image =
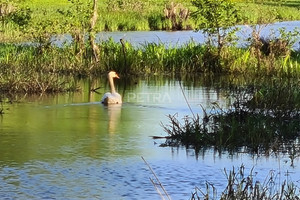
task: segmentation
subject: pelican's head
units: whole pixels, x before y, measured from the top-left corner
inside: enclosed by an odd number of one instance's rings
[[[115,71],[111,71],[108,73],[108,77],[114,78],[118,78],[119,79],[120,78],[116,72]]]

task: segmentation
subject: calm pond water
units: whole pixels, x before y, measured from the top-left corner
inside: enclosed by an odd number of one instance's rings
[[[162,136],[166,135],[160,123],[169,123],[166,115],[177,113],[179,117],[191,114],[183,97],[179,83],[176,79],[156,77],[135,79],[126,85],[120,81],[117,82],[117,90],[123,95],[124,105],[107,107],[99,103],[103,93],[109,90],[106,78],[92,81],[83,81],[83,91],[79,93],[48,96],[29,96],[19,97],[20,103],[4,104],[5,114],[0,119],[0,199],[150,199],[161,199],[149,179],[153,177],[141,156],[149,163],[170,195],[174,199],[189,199],[193,190],[196,186],[204,190],[206,181],[212,182],[220,194],[225,188],[226,180],[224,169],[230,170],[234,167],[238,167],[245,164],[247,174],[253,166],[257,179],[263,182],[272,169],[277,176],[276,183],[281,183],[288,178],[285,174],[289,173],[288,179],[299,181],[300,173],[299,158],[296,159],[293,168],[287,155],[261,157],[240,153],[231,156],[225,152],[219,154],[209,149],[200,153],[197,159],[193,151],[182,148],[158,147],[162,141],[152,139],[151,136]],[[217,102],[225,108],[228,102],[222,90],[216,89],[213,85],[205,84],[202,78],[194,79],[188,79],[182,82],[184,92],[194,112],[201,114],[200,104],[208,108],[211,102]],[[99,93],[89,93],[87,88],[94,88],[101,86]]]
[[[103,41],[107,40],[111,37],[115,42],[119,42],[121,38],[122,39],[131,43],[132,45],[137,46],[143,45],[147,43],[162,43],[166,45],[177,45],[179,46],[187,43],[192,40],[199,43],[203,43],[205,40],[205,36],[202,32],[188,31],[129,31],[125,32],[101,32],[97,34],[97,41]],[[251,35],[254,28],[260,32],[261,36],[267,38],[277,36],[279,35],[279,29],[285,28],[286,32],[292,32],[300,27],[300,21],[288,21],[284,22],[279,22],[277,23],[252,27],[245,25],[239,26],[240,30],[236,33],[239,39],[239,46],[248,45],[248,39]],[[59,46],[65,43],[69,43],[71,40],[71,36],[67,34],[53,37],[53,43]],[[297,50],[300,49],[300,36],[297,41],[294,45],[293,48]]]

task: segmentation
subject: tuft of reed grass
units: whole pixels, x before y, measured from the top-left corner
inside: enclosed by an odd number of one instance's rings
[[[237,169],[233,167],[233,169],[228,171],[229,170],[224,169],[224,173],[227,179],[227,185],[223,192],[218,196],[216,189],[212,183],[206,183],[206,191],[202,191],[197,186],[192,194],[191,200],[202,199],[218,199],[222,200],[243,199],[262,199],[274,200],[295,199],[299,199],[300,192],[299,187],[293,182],[289,180],[289,174],[287,177],[282,183],[280,179],[280,174],[276,174],[275,171],[270,171],[267,177],[263,180],[259,180],[258,174],[254,174],[254,168],[250,169],[249,175],[246,175],[245,170],[245,166],[242,165]]]
[[[298,147],[297,141],[300,131],[300,114],[299,99],[298,82],[285,84],[274,82],[272,86],[252,86],[245,88],[238,87],[231,90],[231,97],[234,101],[229,108],[223,109],[214,104],[212,109],[209,113],[203,108],[203,116],[195,115],[192,117],[186,116],[180,121],[176,115],[169,115],[170,125],[162,125],[168,136],[164,145],[171,146],[177,146],[182,145],[188,148],[194,148],[197,153],[201,148],[212,147],[218,150],[226,150],[231,152],[235,152],[239,150],[261,154],[277,153],[285,151],[294,144]]]
[[[174,3],[173,0],[170,4],[166,5],[165,4],[164,12],[164,16],[166,20],[169,20],[172,25],[171,28],[173,30],[178,30],[187,29],[184,25],[187,21],[190,16],[190,12],[188,8],[184,7],[181,3]]]
[[[67,91],[77,88],[72,83],[71,78],[65,77],[77,77],[96,76],[112,69],[124,74],[159,73],[199,73],[222,74],[243,74],[259,76],[263,76],[268,75],[282,77],[300,76],[300,69],[298,64],[299,58],[299,52],[292,52],[284,57],[267,56],[257,58],[256,54],[253,54],[251,48],[245,49],[234,47],[223,47],[220,56],[215,47],[198,44],[192,41],[182,45],[166,45],[162,43],[146,43],[140,46],[136,47],[125,41],[123,43],[115,42],[111,37],[109,40],[99,42],[100,49],[99,54],[99,62],[95,62],[92,58],[93,56],[87,43],[81,38],[76,39],[70,44],[59,47],[52,45],[47,38],[38,43],[24,44],[0,44],[0,66],[3,70],[3,74],[0,78],[2,90],[6,92],[6,88],[16,88],[12,91],[34,92],[47,91]],[[12,80],[15,75],[18,81]],[[47,83],[48,80],[56,81],[51,83]],[[260,67],[256,67],[259,59]]]

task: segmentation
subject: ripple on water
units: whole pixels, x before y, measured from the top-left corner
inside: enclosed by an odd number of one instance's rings
[[[171,102],[147,103],[124,103],[120,112],[112,113],[102,106],[91,104],[73,104],[69,101],[59,100],[60,104],[71,106],[54,106],[45,108],[39,104],[49,104],[38,100],[38,104],[16,104],[12,115],[6,115],[1,122],[1,127],[8,127],[0,133],[0,147],[1,151],[0,168],[0,199],[113,199],[141,199],[145,200],[161,199],[149,179],[154,178],[140,156],[144,157],[153,169],[168,192],[173,199],[188,199],[195,186],[205,190],[207,181],[211,183],[218,189],[218,193],[222,192],[227,181],[223,169],[231,170],[233,166],[238,167],[243,163],[247,168],[247,173],[255,165],[255,172],[264,179],[270,170],[279,170],[285,172],[293,173],[293,177],[299,177],[299,158],[295,159],[295,168],[289,167],[289,158],[285,157],[288,161],[278,158],[267,158],[263,157],[255,159],[249,155],[240,155],[236,157],[230,157],[226,153],[220,156],[214,154],[213,150],[202,153],[197,160],[194,152],[181,149],[160,148],[159,145],[153,145],[153,140],[149,136],[157,135],[162,137],[165,133],[159,123],[168,121],[166,115],[179,112],[179,117],[191,113],[182,98],[182,93],[176,83],[172,87],[161,85],[162,91],[150,90],[148,91],[162,93],[166,87],[170,95],[178,98]],[[218,100],[222,101],[222,95],[202,93],[203,89],[194,87],[189,91],[193,91],[189,97],[194,99],[192,107],[195,112],[202,113],[194,109],[202,110],[198,102],[214,102]],[[281,180],[285,179],[283,172]],[[9,130],[9,134],[3,133]],[[82,102],[79,100],[73,102]]]
[[[84,157],[79,157],[73,161],[60,159],[53,161],[33,161],[20,166],[9,167],[5,166],[0,169],[0,199],[101,199],[161,199],[156,191],[149,178],[155,179],[153,175],[140,157],[129,157],[125,159],[111,158],[107,160],[102,160]],[[172,199],[188,199],[196,186],[205,191],[207,181],[215,186],[219,193],[223,191],[227,182],[223,169],[231,170],[234,164],[228,159],[224,158],[220,160],[208,157],[204,160],[188,159],[184,159],[176,156],[172,158],[158,159],[149,158],[148,162]],[[261,175],[261,178],[264,179],[272,167],[263,166],[254,172]],[[248,157],[246,157],[242,162],[247,162]]]

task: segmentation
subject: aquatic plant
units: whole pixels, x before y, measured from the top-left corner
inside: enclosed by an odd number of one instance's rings
[[[282,151],[292,145],[298,146],[297,140],[300,130],[300,121],[299,92],[295,87],[299,83],[289,84],[282,84],[274,82],[272,86],[250,86],[245,88],[239,87],[231,90],[229,98],[235,99],[229,108],[223,109],[214,104],[210,112],[203,109],[203,116],[195,115],[192,117],[186,116],[180,121],[176,115],[169,115],[170,125],[162,125],[168,136],[163,145],[172,146],[184,145],[188,148],[193,148],[198,152],[200,148],[209,147],[234,152],[240,149],[254,153],[259,153],[268,154],[272,152],[277,153]]]
[[[42,93],[63,92],[78,89],[76,85],[72,76],[66,75],[64,73],[65,70],[61,68],[63,66],[59,66],[61,60],[53,55],[60,54],[59,49],[54,49],[50,48],[45,50],[45,54],[39,54],[34,46],[1,45],[0,51],[2,56],[0,58],[1,63],[0,66],[1,71],[0,82],[0,91],[3,93]]]
[[[69,44],[63,45],[59,47],[52,45],[50,36],[47,30],[51,27],[47,22],[45,28],[36,35],[35,43],[18,45],[10,44],[0,44],[0,59],[2,67],[6,74],[1,77],[2,81],[2,85],[8,84],[3,88],[9,88],[9,84],[21,83],[25,85],[33,85],[34,80],[39,80],[37,85],[41,85],[41,81],[46,79],[38,79],[33,74],[48,74],[48,76],[62,77],[60,78],[48,78],[51,80],[63,80],[66,74],[77,77],[90,76],[95,76],[110,70],[116,70],[122,74],[153,73],[161,72],[168,73],[188,73],[234,74],[234,73],[263,76],[267,75],[283,77],[298,77],[300,74],[300,69],[298,63],[300,59],[299,52],[290,50],[294,36],[283,32],[286,36],[276,39],[270,40],[269,51],[269,55],[262,55],[261,45],[244,48],[240,48],[233,46],[223,46],[221,51],[219,52],[218,48],[210,45],[202,45],[192,41],[182,45],[166,45],[162,43],[146,43],[136,47],[126,41],[115,42],[112,38],[106,41],[98,42],[96,50],[92,47],[94,43],[85,40],[81,31],[73,36],[76,38]],[[9,81],[16,72],[21,77],[28,77],[15,82]],[[23,86],[14,87],[11,88],[25,88]],[[24,91],[34,91],[31,89],[25,89]],[[44,89],[36,91],[48,91]]]
[[[37,78],[32,74],[39,74],[45,76],[53,76],[62,78],[54,78],[51,80],[63,80],[65,75],[69,75],[77,77],[90,76],[95,76],[106,72],[110,70],[116,70],[122,74],[153,73],[161,72],[168,73],[209,73],[236,74],[234,73],[253,75],[264,76],[267,71],[269,75],[283,77],[299,76],[300,70],[298,62],[300,60],[298,52],[291,52],[287,57],[282,57],[274,58],[272,71],[268,70],[268,57],[266,57],[264,62],[261,62],[261,69],[257,70],[256,57],[252,54],[250,49],[242,49],[234,47],[229,47],[223,48],[221,60],[212,59],[217,55],[217,49],[206,50],[211,47],[204,45],[200,45],[192,41],[186,44],[179,46],[168,46],[162,43],[146,43],[138,47],[134,47],[128,41],[116,42],[112,39],[98,43],[100,47],[98,58],[100,62],[95,62],[91,59],[93,52],[85,50],[86,43],[76,42],[61,47],[57,47],[49,44],[49,39],[48,42],[37,45],[26,45],[0,44],[0,59],[2,68],[4,73],[1,78],[3,84],[21,83],[29,85]],[[8,81],[14,79],[14,76],[24,77],[21,82]]]
[[[282,28],[278,30],[279,32],[278,36],[273,32],[267,37],[262,37],[261,32],[266,25],[261,25],[257,27],[252,27],[252,35],[249,39],[250,43],[250,51],[256,60],[256,67],[259,72],[263,68],[265,69],[267,74],[271,74],[278,71],[278,64],[276,64],[276,58],[283,57],[285,61],[283,66],[286,68],[288,59],[291,54],[291,52],[295,51],[292,47],[296,42],[299,38],[299,30],[295,29],[289,32]]]
[[[239,167],[232,167],[232,171],[224,168],[224,175],[227,180],[227,184],[225,188],[219,194],[217,188],[213,185],[221,183],[214,183],[206,181],[206,187],[203,189],[196,186],[190,197],[191,200],[210,199],[230,200],[237,199],[263,199],[274,200],[295,199],[299,199],[300,189],[297,183],[291,180],[291,176],[288,171],[284,173],[285,179],[282,180],[281,176],[281,172],[276,172],[275,170],[271,170],[268,175],[264,178],[258,173],[254,172],[254,168],[253,166],[246,175],[246,168],[243,164]],[[151,167],[149,163],[142,157],[143,160],[148,167],[153,177],[150,180],[159,196],[163,199],[171,199],[171,196],[167,192],[165,188],[154,171]]]
[[[165,196],[168,200],[172,200],[171,199],[170,195],[169,195],[164,187],[160,181],[158,177],[148,162],[142,157],[140,158],[142,158],[144,162],[147,166],[154,177],[155,178],[150,178],[151,183],[152,183],[160,197],[163,199],[165,199]]]
[[[206,191],[201,190],[200,188],[196,187],[194,192],[192,193],[191,200],[202,199],[218,199],[222,200],[241,199],[265,199],[272,200],[295,199],[299,199],[300,191],[299,186],[292,181],[289,180],[290,175],[287,171],[286,174],[287,178],[282,182],[280,179],[280,174],[278,174],[274,171],[270,171],[268,175],[264,180],[257,176],[260,174],[254,174],[254,168],[251,169],[248,175],[246,175],[245,170],[245,166],[241,165],[237,170],[234,166],[232,170],[224,169],[224,173],[227,179],[227,185],[223,192],[218,195],[213,183],[206,182]]]

